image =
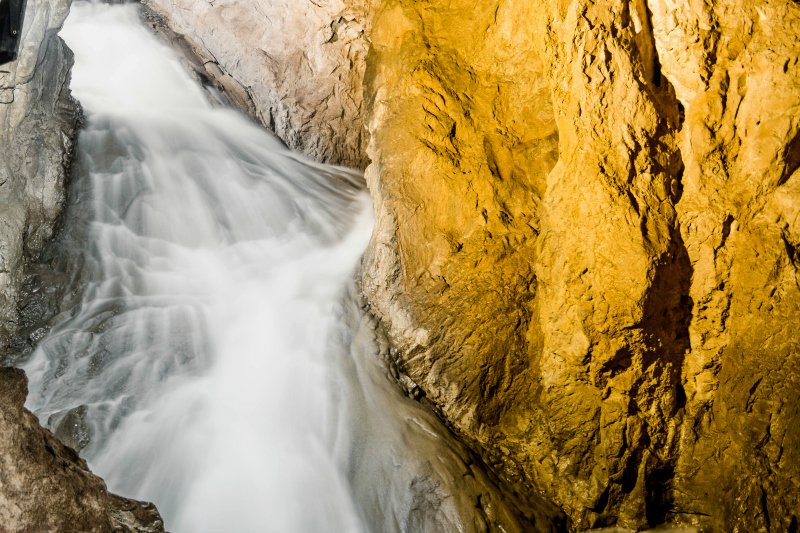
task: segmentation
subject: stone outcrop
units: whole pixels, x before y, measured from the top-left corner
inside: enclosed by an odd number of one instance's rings
[[[70,169],[74,138],[80,115],[80,107],[70,94],[69,87],[72,53],[56,34],[69,11],[70,1],[28,0],[18,59],[0,66],[0,361],[11,362],[27,354],[46,331],[37,326],[52,315],[47,304],[57,296],[49,293],[60,284],[39,278],[53,274],[37,262],[54,233],[65,202],[65,188]],[[2,366],[0,370],[0,531],[9,533],[34,531],[73,532],[163,533],[163,523],[155,506],[107,493],[104,481],[92,474],[76,450],[64,445],[52,434],[40,426],[36,417],[24,408],[27,391],[27,378],[22,370]],[[59,426],[65,433],[71,419],[66,416]]]
[[[800,325],[800,172],[800,5],[794,0],[743,2],[739,0],[509,0],[426,2],[407,0],[306,2],[146,0],[175,33],[184,37],[205,71],[238,105],[272,127],[291,146],[324,161],[364,166],[375,205],[377,226],[365,258],[363,289],[395,346],[393,365],[401,384],[438,412],[516,490],[533,498],[541,491],[565,510],[576,530],[615,524],[637,530],[662,523],[693,525],[704,531],[797,531],[800,512],[800,377],[796,328]],[[370,135],[365,157],[360,133],[362,119]]]
[[[10,346],[15,351],[24,350],[31,332],[20,328],[19,312],[20,294],[29,265],[37,260],[44,246],[52,236],[57,219],[63,207],[73,141],[80,110],[78,104],[70,97],[69,82],[73,54],[56,34],[68,13],[70,1],[28,0],[19,54],[16,61],[0,66],[0,354]]]
[[[104,482],[90,472],[84,460],[72,449],[64,445],[51,433],[40,426],[35,416],[23,407],[27,393],[27,380],[23,371],[19,369],[4,367],[0,369],[0,525],[0,530],[10,533],[31,531],[105,533],[164,533],[163,523],[158,512],[152,504],[127,499],[108,493]]]
[[[144,5],[160,16],[170,30],[181,37],[179,45],[192,52],[197,71],[219,88],[241,109],[270,129],[290,147],[318,161],[363,169],[368,162],[365,157],[366,137],[363,125],[363,96],[362,83],[368,44],[365,37],[371,0],[224,0],[213,2],[202,0],[143,0]]]

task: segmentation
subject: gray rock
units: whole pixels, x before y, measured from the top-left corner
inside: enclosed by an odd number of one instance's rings
[[[273,131],[290,147],[320,162],[365,168],[368,162],[363,117],[363,81],[368,47],[368,14],[371,1],[311,0],[222,0],[211,3],[204,0],[144,0],[144,4],[158,14],[180,42],[190,48],[201,67],[199,72],[225,93],[234,104]]]
[[[47,425],[61,442],[79,452],[88,444],[91,438],[91,428],[86,420],[86,414],[89,406],[84,405],[79,405],[81,406],[54,414],[49,417]]]
[[[63,206],[75,131],[80,115],[80,107],[70,94],[69,86],[70,70],[73,63],[72,53],[56,33],[69,12],[70,0],[28,0],[18,59],[0,67],[0,353],[4,352],[20,330],[20,294],[29,265],[37,260],[43,248],[53,235],[56,222]]]

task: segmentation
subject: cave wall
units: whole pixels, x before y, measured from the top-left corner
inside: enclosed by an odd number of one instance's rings
[[[237,106],[272,131],[290,147],[317,161],[363,169],[366,165],[362,79],[369,44],[365,36],[369,29],[368,14],[372,0],[221,0],[214,2],[203,0],[143,0],[143,4],[161,17],[172,32],[183,37],[202,66],[202,74],[225,93]]]
[[[764,2],[744,9],[738,2],[592,1],[437,3],[396,0],[383,3],[374,20],[366,86],[371,165],[366,173],[376,204],[377,228],[366,256],[365,291],[402,351],[400,366],[438,407],[445,418],[487,455],[511,484],[539,488],[564,507],[578,528],[617,524],[635,529],[666,522],[695,525],[709,531],[790,531],[797,526],[798,502],[798,322],[797,236],[800,81],[797,68],[800,6],[795,2]]]
[[[674,470],[679,483],[673,497],[681,508],[712,514],[722,525],[720,530],[763,531],[793,531],[800,516],[800,414],[800,379],[797,327],[800,323],[800,301],[798,241],[800,205],[800,75],[800,5],[796,2],[716,2],[709,6],[649,1],[656,45],[664,70],[686,110],[686,121],[680,133],[680,148],[685,165],[683,198],[677,205],[681,234],[694,270],[688,297],[693,305],[689,331],[691,344],[681,373],[687,399]]]
[[[211,77],[240,107],[271,127],[291,146],[319,160],[364,167],[374,202],[377,225],[364,259],[363,287],[371,308],[388,332],[403,386],[422,397],[518,492],[544,495],[564,508],[577,529],[616,524],[637,530],[665,522],[694,525],[705,531],[796,531],[800,505],[800,388],[798,367],[800,156],[800,4],[793,0],[746,2],[731,0],[502,0],[441,2],[396,0],[202,2],[198,0],[145,0],[175,32],[186,37]]]
[[[365,287],[375,308],[402,349],[402,367],[458,430],[476,443],[511,483],[541,488],[567,509],[578,527],[606,525],[622,514],[621,526],[643,525],[644,498],[636,473],[659,460],[643,458],[645,438],[665,438],[678,402],[675,391],[685,342],[686,312],[677,305],[690,277],[676,227],[674,182],[682,170],[675,136],[680,112],[673,92],[654,83],[654,45],[643,28],[635,28],[627,4],[604,3],[590,6],[505,1],[484,3],[480,11],[462,2],[448,10],[425,2],[386,2],[373,22],[373,51],[368,68],[370,155],[374,164],[366,172],[376,203],[377,226],[366,260]],[[678,315],[674,324],[659,320],[665,310]]]

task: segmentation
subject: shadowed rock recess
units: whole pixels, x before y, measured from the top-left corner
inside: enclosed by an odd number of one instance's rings
[[[544,495],[566,511],[575,529],[612,525],[640,529],[663,523],[694,526],[703,531],[797,531],[800,512],[800,284],[800,72],[800,5],[795,0],[744,2],[737,0],[504,0],[435,2],[406,0],[305,2],[146,0],[174,30],[205,50],[211,62],[243,86],[256,115],[290,144],[319,159],[361,166],[363,139],[368,139],[368,179],[378,222],[364,263],[363,286],[372,310],[388,331],[402,376],[517,492]]]

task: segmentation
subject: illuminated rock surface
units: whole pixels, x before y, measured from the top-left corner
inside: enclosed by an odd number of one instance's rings
[[[710,531],[792,531],[797,529],[800,438],[797,326],[800,322],[798,279],[800,81],[797,64],[800,47],[800,6],[795,2],[773,2],[743,9],[739,3],[605,2],[452,2],[446,8],[418,2],[385,2],[374,19],[366,85],[372,166],[367,171],[378,219],[364,279],[369,298],[401,350],[401,367],[454,426],[516,486],[538,487],[564,507],[578,528],[614,524],[637,528],[668,522],[699,525]]]

